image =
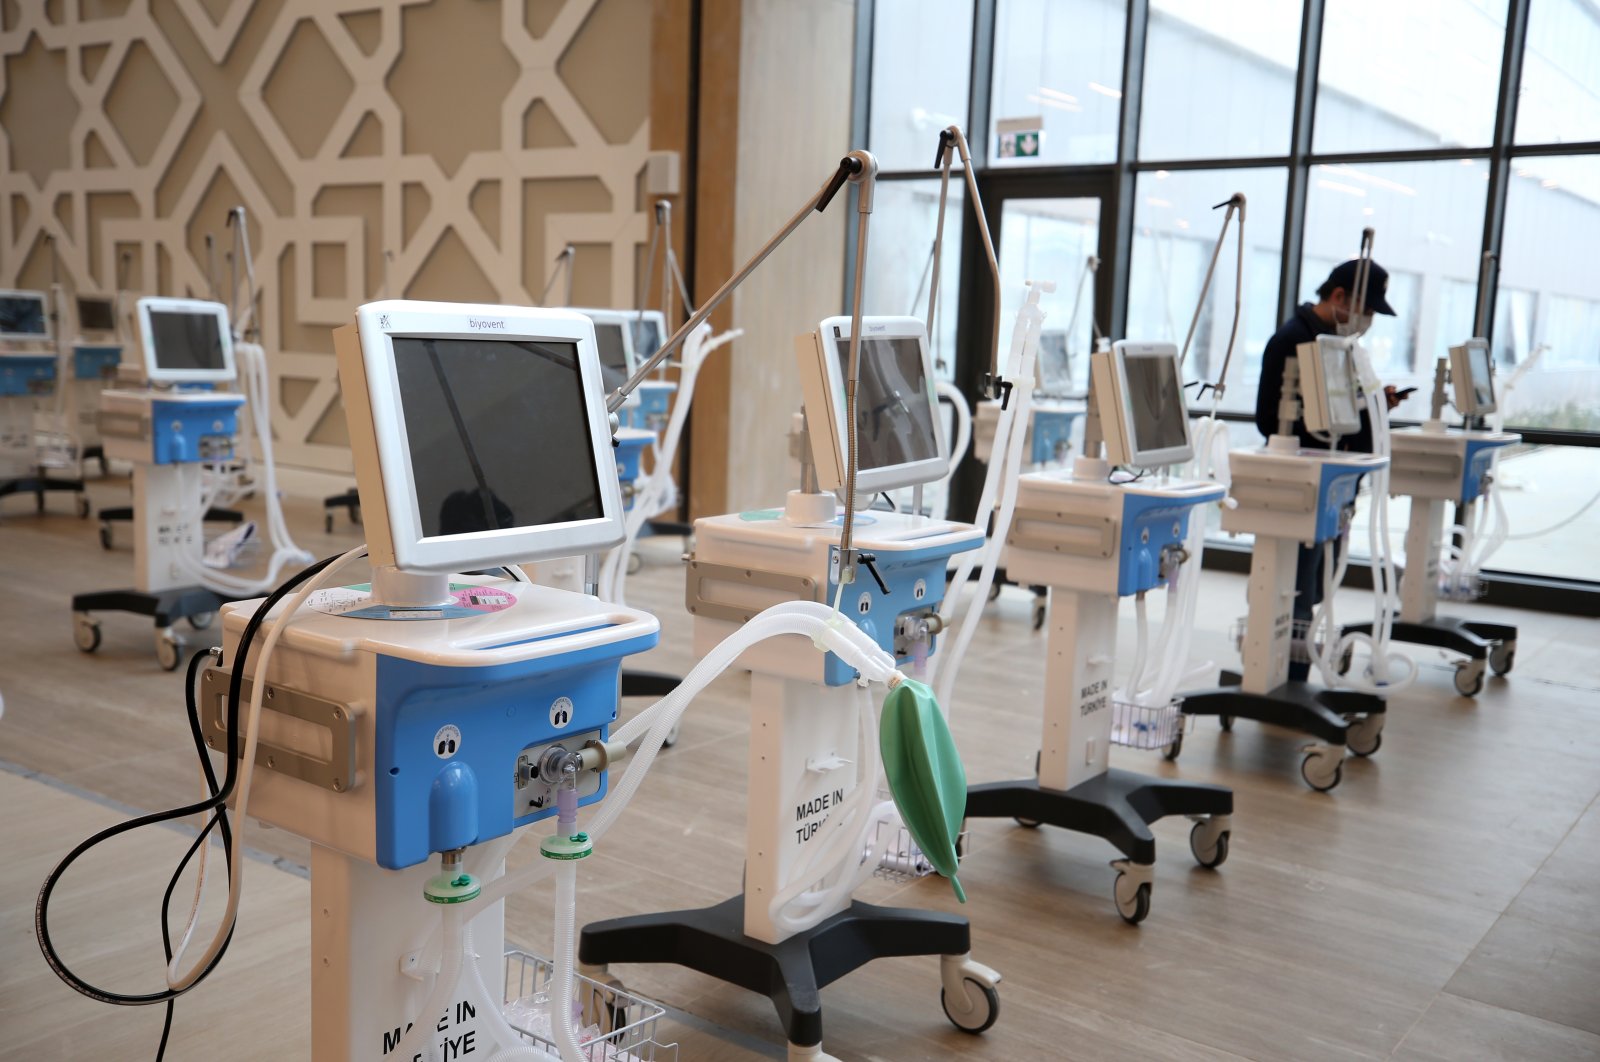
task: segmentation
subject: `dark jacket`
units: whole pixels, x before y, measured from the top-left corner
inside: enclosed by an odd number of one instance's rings
[[[1299,306],[1292,317],[1286,321],[1265,345],[1255,413],[1255,423],[1262,434],[1269,437],[1277,432],[1284,368],[1287,360],[1296,357],[1299,344],[1312,341],[1316,336],[1335,333],[1335,329],[1324,322],[1313,310],[1313,304],[1308,302]],[[1343,451],[1372,452],[1371,428],[1367,412],[1363,407],[1361,411],[1361,430],[1355,434],[1338,438],[1338,448]],[[1327,443],[1309,435],[1303,417],[1294,423],[1294,432],[1303,448],[1327,449]]]

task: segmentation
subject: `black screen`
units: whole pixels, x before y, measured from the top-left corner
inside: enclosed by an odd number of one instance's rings
[[[1124,364],[1134,449],[1140,453],[1182,446],[1186,444],[1185,427],[1186,413],[1175,357],[1162,356],[1125,356]]]
[[[78,297],[76,304],[80,330],[94,332],[107,332],[114,331],[116,327],[113,301],[109,299],[86,297]]]
[[[629,375],[623,330],[620,324],[596,323],[594,327],[605,389],[609,392],[625,383]]]
[[[647,318],[632,321],[633,346],[636,356],[642,359],[651,356],[660,346],[662,341],[656,321]]]
[[[393,337],[393,347],[422,534],[428,537],[601,518],[600,480],[593,456],[575,342]]]
[[[857,396],[857,460],[859,469],[876,469],[933,459],[939,456],[932,409],[927,396],[929,387],[919,342],[913,337],[863,338],[860,344]],[[849,378],[849,340],[835,327],[835,345],[843,381]]]
[[[219,371],[225,369],[220,318],[210,313],[153,310],[149,313],[154,364],[160,370],[198,370]]]
[[[43,299],[35,296],[0,295],[0,333],[16,335],[31,335],[44,336],[48,335]]]

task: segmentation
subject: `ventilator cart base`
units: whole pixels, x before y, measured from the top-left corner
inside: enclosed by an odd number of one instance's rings
[[[1383,697],[1353,690],[1322,689],[1309,682],[1291,681],[1287,678],[1294,638],[1293,608],[1299,544],[1318,547],[1337,537],[1352,515],[1360,478],[1383,467],[1388,459],[1362,453],[1297,448],[1292,437],[1274,435],[1275,445],[1230,453],[1231,495],[1238,506],[1222,510],[1223,531],[1255,535],[1248,585],[1248,614],[1242,638],[1243,673],[1224,671],[1216,688],[1183,693],[1182,712],[1188,716],[1218,716],[1225,731],[1231,729],[1235,719],[1252,719],[1309,734],[1320,742],[1306,746],[1300,772],[1307,785],[1324,792],[1340,784],[1345,748],[1363,757],[1378,751],[1386,708]],[[1182,743],[1169,747],[1168,758],[1176,759]]]
[[[769,906],[828,816],[858,785],[861,766],[848,751],[856,745],[855,672],[834,654],[823,654],[799,636],[780,636],[747,649],[736,664],[752,671],[745,888],[743,894],[706,908],[615,919],[583,928],[578,953],[585,973],[600,980],[614,963],[675,963],[770,997],[786,1030],[791,1058],[819,1057],[823,1021],[818,990],[878,957],[939,954],[945,1011],[956,1026],[978,1033],[994,1022],[998,1006],[993,972],[971,961],[968,919],[936,912],[877,906],[845,898],[824,921],[793,934],[776,924]],[[798,526],[774,509],[702,519],[695,524],[696,549],[688,562],[686,604],[694,619],[696,653],[707,652],[764,608],[788,600],[832,601],[837,587],[839,526],[824,516],[820,526]],[[877,575],[846,586],[841,611],[910,669],[934,647],[927,623],[938,615],[948,557],[981,545],[982,533],[976,527],[908,514],[873,512],[856,515],[855,543]]]
[[[1020,580],[1050,587],[1042,741],[1034,778],[974,785],[968,790],[968,818],[1013,818],[1026,827],[1049,825],[1104,838],[1121,851],[1113,893],[1118,912],[1130,923],[1140,923],[1149,913],[1156,851],[1150,824],[1169,815],[1195,818],[1190,847],[1202,866],[1216,867],[1226,859],[1231,833],[1232,791],[1220,786],[1147,776],[1108,766],[1111,744],[1155,749],[1181,739],[1182,718],[1176,705],[1140,706],[1115,700],[1113,675],[1118,607],[1122,597],[1163,586],[1174,572],[1195,509],[1220,500],[1222,489],[1215,484],[1174,481],[1149,485],[1109,483],[1102,462],[1088,462],[1100,475],[1080,479],[1066,469],[1023,475],[1003,563]]]
[[[180,665],[182,642],[174,626],[182,619],[198,630],[209,625],[226,597],[193,583],[179,554],[197,560],[203,549],[203,528],[188,515],[201,509],[201,465],[231,457],[243,395],[223,392],[106,391],[102,397],[102,439],[108,457],[133,463],[135,555],[135,587],[79,594],[72,597],[75,642],[80,650],[93,653],[101,643],[100,626],[93,613],[117,610],[152,617],[156,632],[156,656],[163,669],[174,670]]]
[[[1489,504],[1496,455],[1504,448],[1521,442],[1521,436],[1510,432],[1447,427],[1442,419],[1447,380],[1454,385],[1455,404],[1470,425],[1495,409],[1494,370],[1486,340],[1470,339],[1437,361],[1430,419],[1418,428],[1391,432],[1390,496],[1410,496],[1411,508],[1405,543],[1406,561],[1400,584],[1400,607],[1391,629],[1392,640],[1443,649],[1467,657],[1457,668],[1453,681],[1458,692],[1469,697],[1481,692],[1487,668],[1502,676],[1514,667],[1517,631],[1514,625],[1441,616],[1437,613],[1441,584],[1441,560],[1446,506],[1454,505],[1462,524],[1469,524],[1476,506]],[[1474,585],[1452,587],[1458,600],[1475,596],[1481,591]],[[1369,623],[1344,627],[1347,632],[1372,630]]]

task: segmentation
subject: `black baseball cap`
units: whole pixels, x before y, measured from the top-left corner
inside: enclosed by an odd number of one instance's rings
[[[1398,316],[1386,299],[1388,272],[1373,261],[1370,266],[1365,304],[1365,308],[1373,312],[1390,316]],[[1336,288],[1343,288],[1353,299],[1355,291],[1358,260],[1348,260],[1335,267],[1318,291],[1319,297],[1325,297]]]

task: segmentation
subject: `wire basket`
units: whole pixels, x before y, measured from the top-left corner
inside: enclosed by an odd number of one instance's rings
[[[897,814],[878,823],[875,850],[880,854],[873,876],[893,882],[907,883],[932,874],[936,871]],[[956,848],[958,859],[964,859],[967,846],[967,831],[963,830],[958,837]],[[879,795],[882,800],[891,800],[890,793],[884,792]]]
[[[1480,577],[1474,577],[1469,581],[1455,577],[1448,577],[1441,574],[1437,589],[1438,600],[1450,602],[1470,602],[1482,598],[1486,591],[1486,582]]]
[[[1110,744],[1137,749],[1161,749],[1173,743],[1183,731],[1185,718],[1181,710],[1182,698],[1174,698],[1168,704],[1159,706],[1144,706],[1121,700],[1112,700],[1112,725],[1110,737]]]
[[[678,1062],[678,1045],[660,1043],[655,1037],[658,1021],[666,1012],[662,1006],[619,988],[574,973],[574,989],[584,1011],[579,1030],[580,1051],[586,1062]],[[548,1029],[549,994],[555,977],[551,961],[513,948],[505,953],[506,969],[505,988],[507,1021],[525,1040],[559,1058],[559,1052]],[[582,1025],[598,1026],[599,1031],[585,1041]],[[531,1019],[544,1018],[542,1023]]]

